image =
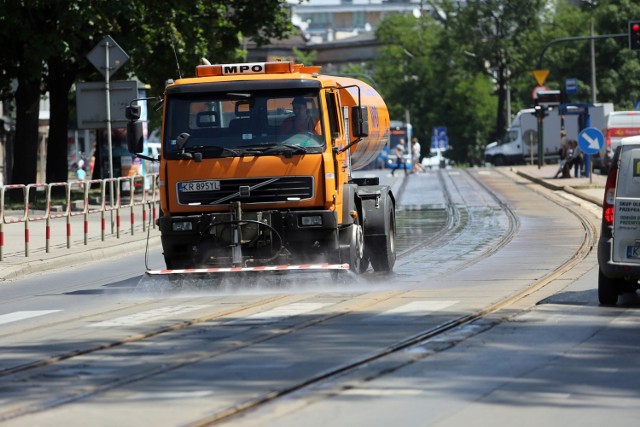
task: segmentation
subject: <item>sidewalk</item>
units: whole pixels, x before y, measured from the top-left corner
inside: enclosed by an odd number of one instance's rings
[[[602,175],[597,172],[592,173],[591,177],[567,178],[553,178],[558,169],[558,165],[544,165],[540,168],[536,165],[520,165],[508,167],[511,171],[534,182],[553,190],[567,192],[602,207],[604,195],[604,189],[606,184],[607,176]]]
[[[149,235],[149,247],[160,247],[160,234],[158,228],[149,227],[144,232],[140,222],[135,225],[133,235],[129,223],[123,220],[118,239],[117,233],[111,233],[108,219],[104,242],[100,237],[100,216],[91,216],[88,238],[85,246],[83,230],[84,226],[82,217],[73,217],[68,231],[65,218],[51,220],[49,253],[46,249],[46,223],[42,221],[30,222],[28,232],[28,256],[25,255],[25,230],[24,223],[4,224],[2,228],[4,241],[0,271],[0,282],[31,274],[59,268],[67,268],[91,261],[126,255],[132,251],[144,251]],[[68,232],[71,233],[69,249],[66,242]]]

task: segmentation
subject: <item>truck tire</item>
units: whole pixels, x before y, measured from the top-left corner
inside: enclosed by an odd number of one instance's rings
[[[619,284],[620,280],[608,277],[603,274],[602,270],[599,270],[598,281],[598,295],[600,304],[609,306],[616,305],[617,303],[619,292]]]
[[[493,164],[496,166],[502,166],[506,165],[506,160],[504,156],[500,155],[496,155],[493,160]]]
[[[369,260],[364,258],[364,238],[363,229],[358,218],[351,227],[351,237],[349,249],[349,260],[350,270],[358,274],[364,273],[368,267]]]
[[[367,252],[369,255],[372,267],[377,272],[388,272],[392,271],[396,258],[395,235],[395,216],[392,203],[385,203],[388,221],[388,226],[385,230],[385,234],[383,238],[376,239],[375,243],[367,246]]]

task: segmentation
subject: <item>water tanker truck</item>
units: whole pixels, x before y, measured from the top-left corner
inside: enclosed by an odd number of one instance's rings
[[[373,88],[359,80],[319,74],[319,68],[286,62],[247,63],[210,65],[196,66],[196,76],[167,82],[163,98],[163,119],[159,176],[161,215],[158,220],[166,269],[147,271],[152,274],[311,269],[350,270],[360,274],[372,266],[375,271],[391,271],[395,262],[395,199],[389,186],[380,184],[378,178],[355,178],[351,173],[374,160],[389,140],[389,115],[384,101]],[[129,152],[142,153],[143,142],[140,107],[133,103],[127,108]]]

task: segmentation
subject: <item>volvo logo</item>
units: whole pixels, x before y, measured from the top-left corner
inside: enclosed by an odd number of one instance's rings
[[[250,197],[251,189],[251,187],[249,186],[239,186],[238,192],[240,197]]]

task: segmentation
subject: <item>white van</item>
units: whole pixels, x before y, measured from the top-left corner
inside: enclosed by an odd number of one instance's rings
[[[599,266],[598,293],[600,303],[606,305],[615,305],[618,299],[618,295],[624,292],[635,292],[639,286],[638,281],[640,277],[640,136],[635,136],[622,139],[617,145],[612,161],[605,188],[601,229],[598,245],[598,262]]]
[[[640,135],[640,111],[616,111],[608,114],[606,118],[605,125],[603,129],[603,134],[605,138],[605,142],[600,152],[598,157],[594,159],[594,168],[599,168],[602,174],[607,173],[611,165],[611,161],[614,153],[622,138],[638,135]]]

